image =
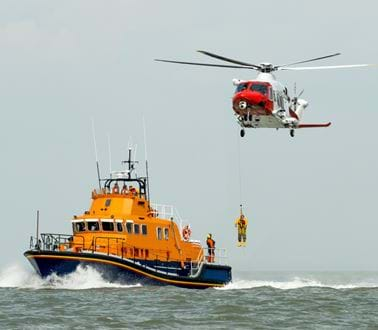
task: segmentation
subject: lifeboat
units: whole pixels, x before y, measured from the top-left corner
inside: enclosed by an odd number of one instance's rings
[[[24,254],[38,274],[42,277],[46,277],[54,273],[60,276],[74,272],[79,265],[94,267],[107,281],[131,284],[171,285],[188,288],[199,288],[220,287],[230,282],[232,278],[231,267],[225,264],[226,250],[217,248],[213,252],[211,249],[202,247],[200,241],[191,239],[191,226],[184,224],[173,206],[152,204],[149,198],[149,185],[147,177],[139,177],[133,172],[136,162],[131,160],[131,150],[129,150],[129,159],[123,162],[127,167],[124,171],[112,172],[108,179],[99,179],[99,188],[92,191],[92,201],[89,210],[80,215],[76,215],[70,220],[72,225],[72,234],[42,233],[30,238],[30,248]]]

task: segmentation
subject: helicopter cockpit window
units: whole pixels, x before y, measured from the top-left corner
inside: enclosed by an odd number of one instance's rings
[[[268,86],[264,84],[265,85],[261,84],[255,84],[257,83],[253,84],[252,84],[250,88],[253,91],[259,92],[260,93],[266,95],[268,94]]]
[[[74,232],[80,232],[85,231],[85,223],[83,222],[75,222],[77,223],[73,223],[73,228]]]
[[[241,92],[242,91],[246,89],[247,89],[247,83],[242,83],[238,85],[235,91],[235,93]]]

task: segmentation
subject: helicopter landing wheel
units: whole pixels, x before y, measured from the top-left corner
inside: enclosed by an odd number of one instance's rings
[[[295,131],[296,130],[292,129],[290,131],[290,136],[293,137],[295,136]]]
[[[245,135],[245,130],[243,129],[241,129],[240,134],[241,137],[244,137]]]

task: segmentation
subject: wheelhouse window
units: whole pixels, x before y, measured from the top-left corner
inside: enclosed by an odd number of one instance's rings
[[[142,234],[145,235],[147,235],[147,225],[143,224],[144,225],[141,225]]]
[[[87,226],[89,231],[99,231],[99,222],[97,221],[87,221]]]
[[[164,236],[165,240],[168,240],[169,238],[169,229],[168,228],[164,228]]]
[[[78,222],[73,223],[73,231],[76,232],[81,232],[85,231],[85,223],[82,221]]]
[[[105,231],[114,231],[114,223],[112,222],[102,222],[102,230]]]
[[[157,230],[157,238],[158,240],[162,240],[162,228],[158,227]]]
[[[246,89],[247,89],[247,85],[249,84],[246,83],[240,83],[236,88],[235,93],[238,93]]]
[[[116,224],[117,230],[118,232],[122,232],[123,231],[123,227],[121,222],[117,222]]]
[[[139,224],[134,224],[134,234],[139,234],[140,233],[140,229]]]
[[[126,230],[128,234],[132,234],[133,232],[133,223],[131,222],[126,222]]]

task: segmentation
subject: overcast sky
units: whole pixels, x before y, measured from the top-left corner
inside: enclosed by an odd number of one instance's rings
[[[29,238],[35,231],[35,212],[41,210],[41,231],[71,233],[71,215],[83,213],[89,206],[91,189],[97,186],[94,150],[92,141],[91,118],[95,121],[101,168],[104,177],[109,171],[107,137],[110,133],[113,170],[126,156],[128,140],[138,145],[137,158],[144,160],[142,117],[145,117],[151,180],[151,195],[154,202],[175,205],[192,228],[194,238],[204,240],[208,231],[213,233],[217,246],[228,249],[229,261],[236,270],[378,270],[377,165],[377,100],[378,68],[276,73],[277,77],[292,94],[294,81],[308,103],[303,122],[332,122],[331,128],[300,130],[292,139],[287,130],[249,129],[242,141],[231,106],[232,78],[254,79],[254,71],[183,66],[154,62],[153,58],[215,62],[194,51],[202,49],[253,63],[268,62],[279,64],[340,52],[341,56],[319,62],[313,65],[378,63],[378,7],[376,1],[219,1],[103,1],[1,0],[0,5],[0,138],[2,186],[0,191],[2,212],[1,267],[14,263],[24,263],[22,254],[28,247]],[[236,248],[236,229],[232,226],[242,199],[249,222],[248,248]],[[240,146],[242,195],[240,200],[238,154]]]

